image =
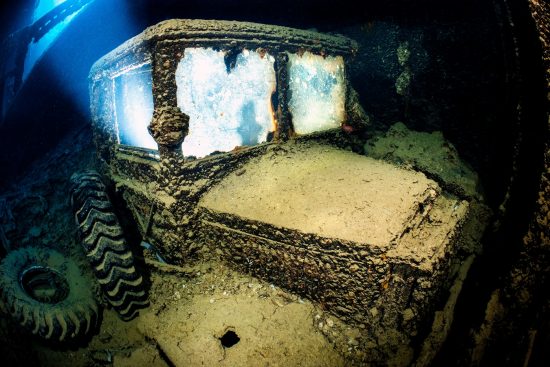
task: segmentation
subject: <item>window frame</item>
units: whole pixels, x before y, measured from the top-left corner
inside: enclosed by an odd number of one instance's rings
[[[159,150],[150,149],[120,144],[116,116],[115,77],[148,63],[152,64],[152,81],[153,107],[164,106],[177,106],[177,90],[175,72],[187,48],[195,47],[210,48],[230,54],[240,53],[244,49],[261,53],[266,52],[275,58],[274,66],[276,87],[271,99],[276,122],[274,137],[275,141],[284,141],[295,135],[288,106],[289,97],[288,62],[288,53],[300,55],[307,51],[315,55],[326,56],[342,56],[344,60],[344,79],[347,84],[348,61],[357,51],[357,42],[342,36],[337,36],[279,26],[233,21],[203,20],[178,20],[165,21],[148,28],[139,35],[127,41],[95,63],[90,72],[90,90],[92,117],[95,138],[99,156],[108,162],[115,156],[115,152],[119,151],[149,159],[159,160]],[[257,145],[246,148],[254,149]]]

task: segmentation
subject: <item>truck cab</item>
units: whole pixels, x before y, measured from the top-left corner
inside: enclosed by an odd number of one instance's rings
[[[270,25],[216,20],[169,20],[148,28],[96,62],[90,71],[90,90],[95,143],[104,177],[112,183],[135,219],[142,239],[158,251],[159,257],[174,265],[213,255],[242,272],[261,278],[317,303],[346,322],[365,326],[368,332],[393,329],[411,337],[428,333],[437,305],[441,305],[461,270],[466,269],[479,249],[479,241],[485,224],[484,207],[476,198],[455,192],[422,172],[353,152],[347,132],[367,127],[369,119],[346,75],[358,46],[353,40],[340,36]]]

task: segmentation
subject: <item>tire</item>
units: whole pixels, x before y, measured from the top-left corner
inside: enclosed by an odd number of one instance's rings
[[[126,242],[123,231],[116,216],[104,185],[99,174],[93,170],[71,176],[71,202],[79,230],[82,245],[107,301],[118,314],[122,320],[129,321],[138,315],[138,310],[148,306],[147,295],[144,289],[142,277],[135,268],[133,255]]]
[[[44,339],[56,342],[64,342],[87,336],[96,328],[98,320],[98,307],[94,297],[91,279],[82,274],[77,264],[72,260],[55,251],[45,248],[27,247],[10,252],[2,262],[0,266],[0,281],[1,297],[4,304],[4,309],[26,330]]]

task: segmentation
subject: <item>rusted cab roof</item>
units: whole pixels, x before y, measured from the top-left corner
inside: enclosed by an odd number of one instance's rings
[[[133,61],[136,53],[142,54],[144,62],[150,60],[156,43],[160,41],[181,43],[185,47],[211,47],[217,49],[242,48],[253,49],[264,49],[273,54],[284,51],[293,52],[300,52],[309,51],[316,54],[349,55],[355,53],[358,47],[356,42],[343,36],[325,34],[312,31],[302,30],[287,27],[246,22],[214,20],[172,19],[157,24],[146,29],[140,34],[127,41],[97,61],[92,67],[90,73],[90,78],[94,79],[106,73],[119,71],[124,65],[123,59],[129,56]]]

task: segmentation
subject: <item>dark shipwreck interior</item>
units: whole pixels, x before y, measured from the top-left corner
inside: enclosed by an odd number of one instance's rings
[[[277,343],[263,351],[235,322],[211,337],[224,353],[216,365],[269,366],[279,365],[506,366],[550,366],[550,281],[550,4],[537,0],[476,0],[454,1],[421,0],[357,1],[173,0],[11,0],[0,4],[0,255],[9,276],[9,253],[30,247],[56,250],[85,268],[90,254],[77,231],[87,225],[76,209],[86,192],[106,190],[143,278],[149,304],[129,320],[98,289],[103,277],[84,270],[99,307],[89,334],[66,343],[44,339],[39,324],[34,329],[17,317],[17,301],[10,300],[9,288],[3,289],[0,310],[0,359],[3,365],[125,366],[150,364],[156,366],[198,365],[209,344],[186,330],[194,318],[185,306],[204,295],[211,306],[230,293],[246,298],[261,288],[270,294],[256,297],[281,309],[308,304],[312,333],[284,338],[320,339],[331,355],[320,362],[306,360],[315,350],[288,349],[284,356],[303,354],[305,359],[278,359]],[[411,174],[419,172],[440,195],[458,200],[452,210],[458,212],[459,204],[475,209],[480,222],[461,221],[456,231],[464,234],[445,271],[432,275],[431,281],[442,284],[424,300],[402,293],[394,276],[423,285],[431,276],[405,272],[397,261],[377,285],[386,302],[405,302],[395,325],[388,321],[393,307],[379,308],[378,292],[371,302],[356,300],[374,284],[354,285],[353,280],[332,288],[305,265],[293,274],[292,265],[279,265],[280,277],[267,264],[279,254],[224,261],[236,254],[222,246],[233,219],[217,215],[218,206],[206,203],[206,195],[214,195],[209,184],[190,192],[198,207],[174,206],[158,209],[166,196],[184,201],[163,175],[180,175],[179,188],[195,173],[202,180],[201,159],[210,159],[220,166],[236,164],[235,171],[221,172],[208,165],[215,188],[223,191],[211,201],[224,201],[222,180],[253,180],[250,163],[264,154],[282,154],[262,147],[280,144],[304,145],[326,141],[358,156],[379,159]],[[287,132],[271,131],[257,151],[240,153],[240,147],[205,158],[171,153],[175,143],[163,143],[153,127],[161,103],[172,103],[161,91],[159,72],[163,53],[151,44],[179,40],[170,27],[125,44],[147,28],[170,19],[226,20],[280,26],[329,35],[335,45],[340,36],[352,45],[345,62],[346,94],[357,96],[355,108],[362,110],[360,127],[343,122],[333,135],[318,134],[304,140],[293,126]],[[120,141],[111,150],[102,103],[108,104],[98,94],[108,67],[127,71],[125,47],[151,65],[154,112],[149,130],[159,148],[146,157],[143,149],[128,153]],[[181,243],[161,233],[173,212],[176,219],[192,211],[203,224],[218,221],[212,233],[186,223],[181,231],[197,232]],[[139,324],[141,318],[169,329],[181,321],[183,332],[205,349],[178,351],[168,336],[157,336],[154,327]],[[265,235],[260,226],[234,229],[234,237],[247,231],[272,247],[296,233]],[[226,264],[235,280],[247,277],[239,291],[222,288],[219,264]],[[278,99],[271,98],[277,129],[284,127],[280,87],[286,71],[276,76]],[[33,299],[55,305],[58,292],[45,301],[25,282],[28,271],[15,277]],[[158,200],[141,199],[134,177],[147,177],[147,192],[157,192]],[[142,172],[136,169],[125,177],[123,162],[157,162]],[[328,236],[320,229],[315,238],[296,236],[296,247]],[[376,260],[365,259],[365,280],[378,270]],[[71,174],[92,168],[102,175],[83,174],[78,182]],[[276,33],[267,30],[261,36],[246,34],[255,43]],[[419,212],[427,212],[435,201],[418,202]],[[227,71],[236,70],[234,61],[225,55]],[[240,312],[254,314],[253,307],[240,303]],[[469,241],[479,244],[468,252],[460,246]],[[443,160],[457,165],[445,167],[437,159],[442,150]],[[424,139],[438,141],[436,154]],[[173,160],[186,167],[174,174]],[[382,263],[392,256],[373,252]],[[267,221],[266,234],[279,224]],[[471,172],[473,185],[461,186]],[[273,57],[276,71],[284,58]],[[276,340],[277,330],[263,337]],[[339,219],[354,227],[350,217]],[[160,317],[172,314],[171,324]],[[352,265],[341,273],[355,273]],[[306,45],[296,53],[308,54]],[[333,58],[321,51],[323,61]],[[266,51],[275,55],[276,45]]]

